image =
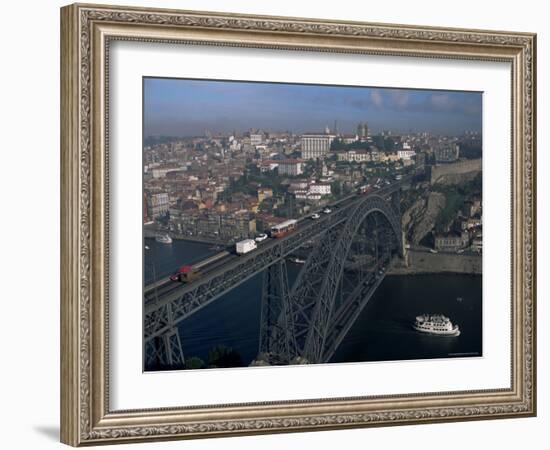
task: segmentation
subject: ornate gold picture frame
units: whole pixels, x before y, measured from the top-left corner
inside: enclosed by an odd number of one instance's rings
[[[61,441],[74,446],[159,440],[334,429],[375,426],[534,416],[536,412],[536,116],[536,36],[530,33],[438,28],[234,14],[74,4],[61,9],[61,382]],[[114,41],[128,41],[323,52],[413,57],[471,61],[499,61],[511,64],[511,141],[512,169],[510,190],[512,199],[511,224],[511,386],[507,388],[444,392],[410,393],[399,395],[298,400],[190,406],[114,411],[110,405],[109,366],[109,141],[109,48]]]

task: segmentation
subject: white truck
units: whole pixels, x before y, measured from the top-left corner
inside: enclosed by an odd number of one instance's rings
[[[257,244],[254,239],[246,239],[236,243],[236,253],[240,255],[245,254],[256,249],[257,248]]]

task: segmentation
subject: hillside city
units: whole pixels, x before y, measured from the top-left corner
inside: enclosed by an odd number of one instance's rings
[[[408,248],[436,252],[481,254],[482,248],[481,151],[481,133],[469,131],[453,136],[423,132],[393,133],[389,131],[371,133],[367,122],[361,122],[354,134],[339,133],[336,125],[320,132],[298,133],[252,129],[242,132],[216,134],[206,131],[203,136],[178,137],[150,136],[144,141],[144,184],[143,217],[145,236],[153,237],[165,232],[175,239],[184,239],[226,246],[247,238],[253,238],[284,221],[315,213],[325,205],[349,194],[364,186],[384,186],[409,174],[414,174],[414,180],[403,193],[401,201],[402,223]]]

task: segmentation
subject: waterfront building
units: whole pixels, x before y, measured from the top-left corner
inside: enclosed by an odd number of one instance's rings
[[[472,250],[477,251],[475,252],[481,253],[483,248],[482,241],[482,234],[480,233],[473,238],[472,243]]]
[[[255,235],[256,231],[256,219],[246,210],[241,210],[231,213],[201,210],[197,212],[189,212],[189,211],[171,214],[170,225],[171,231],[179,235],[198,238],[204,238],[218,240],[225,242],[230,242],[251,237]]]
[[[469,235],[467,231],[463,231],[462,233],[458,234],[451,233],[443,235],[436,235],[435,240],[434,246],[435,250],[441,251],[454,252],[465,247],[469,244]]]
[[[165,192],[161,193],[156,193],[147,195],[147,206],[148,216],[152,218],[158,217],[165,213],[169,210],[169,205],[170,205],[168,193]]]

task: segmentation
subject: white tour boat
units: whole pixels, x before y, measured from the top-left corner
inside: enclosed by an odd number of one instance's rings
[[[460,330],[458,325],[452,323],[449,318],[441,314],[424,314],[416,317],[416,320],[413,327],[416,331],[429,334],[447,336],[456,336],[460,335]]]
[[[172,239],[168,234],[165,234],[161,235],[157,235],[155,239],[156,241],[157,242],[165,244],[170,244],[172,243]]]

